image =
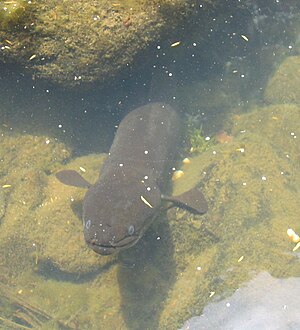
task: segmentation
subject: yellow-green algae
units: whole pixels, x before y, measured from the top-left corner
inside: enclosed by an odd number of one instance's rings
[[[285,59],[274,72],[273,77],[269,80],[265,90],[264,97],[266,101],[272,104],[281,103],[289,103],[287,104],[293,103],[300,104],[300,92],[298,87],[300,83],[299,71],[300,69],[300,56],[290,56]]]
[[[1,169],[1,185],[11,184],[11,188],[3,188],[6,207],[1,220],[0,243],[2,252],[0,257],[1,273],[7,286],[33,306],[38,306],[51,316],[51,320],[44,322],[44,328],[60,328],[63,323],[67,328],[94,329],[104,328],[141,329],[175,329],[193,314],[200,314],[204,305],[211,300],[211,291],[217,295],[233,292],[242,282],[251,278],[251,274],[264,270],[281,277],[296,276],[300,273],[299,259],[292,251],[294,244],[287,238],[286,231],[289,226],[299,233],[299,164],[298,123],[300,119],[300,108],[294,105],[278,105],[254,109],[247,114],[233,117],[231,123],[233,143],[219,144],[195,157],[191,157],[191,163],[183,167],[184,177],[174,183],[174,194],[180,193],[201,182],[201,187],[209,203],[209,212],[203,216],[193,216],[185,211],[174,208],[161,215],[137,245],[115,257],[105,257],[96,255],[85,246],[80,217],[80,203],[85,190],[63,186],[55,179],[54,174],[60,168],[86,169],[84,176],[92,182],[96,179],[103,156],[93,155],[76,159],[65,165],[61,164],[70,158],[70,153],[64,146],[46,137],[12,136],[4,131],[0,158],[4,160]]]
[[[23,29],[26,24],[30,24],[32,22],[33,14],[33,1],[23,0],[14,0],[10,1],[0,0],[0,31],[18,30]]]
[[[184,319],[188,310],[189,315],[200,314],[204,301],[209,301],[210,291],[217,294],[236,289],[239,283],[246,280],[251,276],[251,272],[267,271],[275,276],[284,277],[299,275],[300,264],[296,254],[291,252],[294,246],[289,240],[286,233],[287,228],[293,228],[298,232],[300,231],[298,206],[299,196],[299,166],[298,162],[299,148],[297,141],[290,133],[298,130],[297,123],[300,113],[300,108],[290,105],[279,105],[266,108],[259,108],[248,114],[234,120],[232,126],[234,138],[234,143],[214,147],[215,155],[210,151],[197,157],[188,165],[184,165],[185,177],[182,183],[175,182],[175,193],[179,193],[193,186],[192,178],[207,180],[204,191],[209,201],[210,207],[209,213],[205,218],[203,226],[213,232],[219,240],[213,247],[194,257],[190,252],[185,258],[190,261],[199,260],[197,264],[205,270],[198,276],[202,278],[190,291],[190,299],[184,305],[179,302],[175,311],[173,296],[170,297],[170,304],[164,310],[166,320],[175,315],[181,315]],[[190,280],[189,272],[197,276],[196,261],[191,268],[187,268],[175,286],[182,281],[182,287],[187,286]],[[201,173],[206,170],[208,179]],[[209,250],[213,257],[210,260],[208,256]],[[245,256],[242,261],[238,262],[240,256]],[[168,321],[162,324],[168,327]]]
[[[210,139],[208,141],[206,138],[203,134],[202,130],[198,128],[190,128],[188,131],[189,148],[191,153],[201,153],[205,151],[213,145],[214,141]]]

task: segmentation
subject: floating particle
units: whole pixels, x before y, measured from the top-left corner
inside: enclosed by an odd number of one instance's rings
[[[175,47],[180,45],[181,43],[182,42],[178,41],[173,43],[172,42],[171,47]]]
[[[234,137],[230,135],[225,131],[219,131],[221,132],[217,133],[216,138],[217,141],[222,144],[224,143],[228,143],[232,142],[233,138]]]
[[[290,228],[287,231],[287,235],[289,236],[292,241],[292,242],[296,243],[300,242],[300,238],[298,234],[296,234],[294,230]]]
[[[140,197],[143,202],[148,206],[151,208],[153,208],[153,206],[141,195]]]
[[[190,164],[191,162],[189,158],[184,158],[182,162],[184,163],[182,164]]]
[[[299,241],[293,249],[293,253],[294,252],[300,247],[300,243]]]
[[[172,176],[172,181],[174,181],[180,178],[184,175],[184,172],[182,170],[178,170],[174,172]]]

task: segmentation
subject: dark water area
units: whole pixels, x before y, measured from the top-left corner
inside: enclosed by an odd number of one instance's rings
[[[0,329],[299,329],[300,321],[295,305],[299,292],[300,215],[299,211],[300,97],[299,81],[300,59],[300,5],[293,1],[255,1],[252,5],[226,6],[219,10],[207,10],[199,3],[192,12],[190,18],[159,40],[154,42],[116,77],[104,83],[91,83],[69,88],[44,80],[34,79],[28,71],[14,64],[0,64],[0,246]],[[178,154],[171,183],[174,197],[196,186],[201,189],[208,203],[208,212],[201,217],[179,208],[162,208],[151,226],[136,245],[113,256],[96,255],[84,242],[82,223],[82,203],[86,190],[62,185],[54,175],[61,169],[76,169],[90,182],[96,181],[121,121],[130,111],[150,102],[166,102],[179,113],[185,132],[183,140],[174,151]]]
[[[53,137],[69,143],[74,148],[74,152],[81,154],[86,154],[94,152],[103,152],[108,151],[114,135],[115,127],[134,104],[136,98],[138,104],[144,102],[133,95],[132,90],[138,91],[141,87],[126,90],[123,83],[105,89],[101,86],[94,85],[89,89],[75,91],[59,87],[47,82],[32,80],[28,73],[21,73],[13,67],[3,67],[1,78],[1,89],[5,96],[3,99],[3,123],[11,127],[11,129],[20,132],[31,134],[45,133]],[[133,83],[136,87],[139,83]]]

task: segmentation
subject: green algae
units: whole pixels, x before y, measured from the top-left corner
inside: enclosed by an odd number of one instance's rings
[[[2,0],[0,3],[0,30],[19,30],[24,29],[24,25],[31,23],[33,18],[33,11],[34,5],[32,1],[24,0],[20,0],[6,1]]]
[[[300,84],[298,72],[300,67],[300,56],[290,56],[284,59],[284,60],[275,71],[272,76],[269,80],[264,93],[264,97],[266,102],[273,104],[290,104],[294,103],[296,104],[300,104],[300,93],[297,87]]]
[[[198,154],[208,150],[210,148],[215,144],[213,140],[209,138],[208,140],[203,134],[202,129],[196,128],[190,128],[188,132],[189,148],[191,153],[193,153]]]

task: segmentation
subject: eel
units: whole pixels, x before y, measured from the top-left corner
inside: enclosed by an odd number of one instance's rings
[[[65,184],[88,189],[83,200],[83,223],[85,240],[88,246],[101,255],[108,255],[130,247],[136,244],[153,221],[161,207],[163,199],[175,205],[184,208],[196,214],[203,214],[207,212],[207,203],[203,195],[196,187],[178,196],[166,196],[162,193],[166,188],[166,184],[169,180],[172,171],[171,166],[178,151],[181,134],[181,122],[177,113],[169,105],[162,103],[149,103],[128,113],[121,122],[117,130],[107,158],[103,165],[98,179],[94,184],[90,184],[77,172],[73,170],[63,170],[56,173],[56,178]]]

